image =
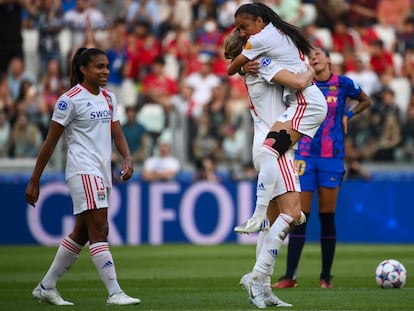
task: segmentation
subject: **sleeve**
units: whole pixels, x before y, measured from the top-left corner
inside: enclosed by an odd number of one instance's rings
[[[250,60],[256,59],[258,56],[267,54],[270,45],[264,43],[267,43],[259,38],[261,37],[259,36],[251,36],[248,41],[247,41],[243,50],[242,49],[242,54],[247,58]]]
[[[108,94],[111,98],[112,103],[113,107],[113,109],[112,114],[113,112],[112,118],[112,122],[120,121],[119,120],[119,115],[118,106],[115,94],[111,92],[108,92]]]
[[[66,126],[73,120],[76,113],[75,108],[72,101],[68,96],[64,95],[63,95],[58,98],[58,99],[54,107],[54,110],[52,116],[52,120],[62,125],[62,126]]]
[[[275,75],[284,68],[280,65],[279,65],[274,61],[270,58],[266,57],[263,57],[258,59],[259,65],[260,63],[259,69],[259,73],[261,77],[271,84],[275,84],[272,80]]]
[[[362,90],[360,86],[354,81],[351,79],[347,77],[343,77],[344,81],[344,83],[346,86],[347,92],[347,96],[348,96],[353,99],[356,99],[361,94]]]

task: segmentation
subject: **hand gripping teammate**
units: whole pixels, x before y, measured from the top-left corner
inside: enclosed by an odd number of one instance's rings
[[[107,304],[116,305],[128,305],[141,303],[139,299],[130,297],[124,293],[118,283],[113,258],[108,245],[108,222],[107,218],[110,190],[112,185],[111,168],[112,138],[117,149],[124,159],[122,166],[122,180],[128,180],[133,174],[132,158],[118,118],[116,99],[113,93],[104,89],[109,75],[109,61],[104,52],[94,48],[81,48],[76,53],[72,61],[71,80],[71,89],[59,97],[55,106],[47,137],[40,151],[31,177],[25,192],[26,201],[34,207],[39,196],[40,178],[60,138],[64,132],[67,151],[67,160],[65,172],[67,184],[73,201],[73,212],[76,222],[72,232],[61,242],[51,266],[42,280],[32,292],[34,299],[56,305],[73,305],[73,303],[65,300],[60,296],[56,288],[57,281],[76,261],[84,245],[89,241],[89,252],[93,262],[108,292]]]
[[[260,148],[274,122],[279,118],[286,109],[283,99],[283,87],[279,84],[271,84],[266,81],[262,77],[271,66],[257,66],[257,62],[250,62],[245,65],[247,72],[260,72],[260,74],[249,74],[245,75],[245,80],[248,91],[250,102],[250,110],[253,121],[254,129],[254,135],[252,155],[253,160],[256,170],[259,170],[260,164]],[[272,195],[275,199],[271,201],[267,210],[267,216],[272,226],[279,213],[278,204],[281,202],[286,202],[287,198],[298,196],[300,191],[300,186],[297,174],[294,168],[294,154],[293,149],[290,149],[278,159],[277,164],[279,167],[276,183],[273,190]],[[288,307],[292,305],[281,300],[272,293],[270,286],[270,276],[262,283],[254,283],[252,279],[253,272],[244,275],[239,282],[248,292],[252,303],[258,307],[262,308],[268,306]],[[311,69],[302,74],[294,74],[284,69],[282,69],[277,79],[271,79],[276,83],[282,80],[284,85],[299,89],[307,86],[312,80],[315,72]],[[241,53],[244,42],[240,36],[239,32],[236,28],[226,39],[224,45],[226,58],[232,59]],[[260,232],[256,250],[256,257],[259,258],[262,249],[264,250],[275,247],[273,242],[279,243],[281,239],[275,239],[270,233],[270,231],[265,230]],[[273,272],[273,264],[268,272],[271,276]],[[283,171],[283,175],[278,173]]]
[[[344,166],[344,136],[347,132],[348,121],[353,116],[370,107],[371,101],[367,94],[355,83],[350,78],[331,73],[329,52],[319,48],[311,52],[309,60],[316,73],[314,82],[322,91],[327,99],[328,107],[327,117],[312,140],[306,137],[302,138],[299,143],[295,159],[297,169],[299,174],[302,191],[301,196],[302,208],[308,219],[310,212],[314,193],[317,192],[318,200],[319,217],[321,229],[320,239],[322,255],[322,270],[320,274],[320,288],[332,288],[331,277],[331,270],[334,258],[336,243],[335,211],[338,195],[345,171]],[[288,247],[286,274],[273,286],[277,288],[297,287],[296,272],[305,241],[307,224],[305,223],[294,228],[290,235]],[[348,98],[352,99],[357,102],[346,112]]]
[[[263,224],[265,220],[267,207],[272,197],[272,190],[279,174],[278,159],[295,145],[303,135],[313,137],[322,122],[326,116],[327,108],[326,100],[320,90],[311,83],[300,91],[285,86],[283,96],[288,108],[273,125],[266,137],[260,150],[260,163],[256,195],[257,197],[255,210],[251,218],[241,225],[234,228],[237,233],[253,233],[263,229]],[[235,74],[249,61],[262,57],[260,65],[267,68],[267,73],[261,76],[269,82],[277,80],[287,71],[294,73],[301,73],[307,70],[305,57],[310,51],[312,47],[299,28],[283,21],[274,11],[264,4],[256,3],[241,5],[235,13],[235,26],[240,32],[240,36],[247,40],[243,50],[228,66],[227,71],[229,75]],[[283,204],[279,205],[281,212],[279,221],[282,225],[281,230],[285,232],[301,219],[300,195],[286,197]]]

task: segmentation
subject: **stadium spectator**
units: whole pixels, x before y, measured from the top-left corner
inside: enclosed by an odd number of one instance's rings
[[[393,55],[392,52],[388,51],[384,48],[384,44],[381,39],[371,42],[370,57],[370,61],[369,59],[370,66],[379,76],[385,73],[387,73],[394,76],[395,75]]]
[[[185,78],[185,84],[193,89],[192,102],[194,106],[190,108],[191,112],[191,116],[197,119],[201,115],[205,105],[211,100],[212,96],[212,90],[221,84],[221,80],[212,70],[212,59],[204,54],[199,55],[199,59],[202,63],[200,71],[193,72]]]
[[[40,3],[37,16],[34,18],[36,19],[39,37],[39,52],[40,60],[39,75],[40,75],[47,70],[47,64],[50,59],[57,59],[60,63],[62,60],[59,39],[59,34],[64,27],[63,18],[63,12],[59,1],[51,0],[40,1]]]
[[[200,117],[190,124],[190,130],[192,125],[194,126],[190,132],[189,140],[190,146],[190,152],[189,156],[190,160],[195,161],[199,160],[210,154],[214,154],[217,161],[221,161],[221,146],[220,142],[218,138],[212,134],[211,127],[211,121],[208,117],[206,113],[202,113]]]
[[[169,142],[164,141],[159,143],[158,150],[154,150],[159,153],[146,159],[144,162],[142,170],[142,179],[147,182],[162,181],[166,181],[174,179],[180,170],[180,164],[177,158],[171,154],[171,147]]]
[[[95,2],[95,8],[103,14],[106,20],[107,27],[112,27],[117,21],[126,19],[127,10],[125,4],[123,0],[100,0]]]
[[[126,104],[126,100],[122,91],[123,82],[124,82],[126,74],[125,72],[125,68],[127,60],[127,52],[125,44],[126,32],[126,25],[124,19],[119,19],[114,22],[109,30],[109,39],[108,37],[110,43],[108,49],[105,51],[108,57],[110,64],[110,73],[108,79],[107,88],[113,91],[119,102],[120,113],[122,114]]]
[[[357,24],[359,24],[365,27],[369,27],[374,25],[377,21],[377,6],[378,0],[348,0],[347,20],[350,26],[352,27]]]
[[[41,101],[45,104],[48,115],[52,116],[54,106],[58,97],[68,88],[68,82],[65,78],[62,72],[61,64],[58,59],[54,58],[50,58],[47,63],[45,70],[41,73],[39,90],[41,98]]]
[[[377,11],[376,11],[378,23],[383,26],[390,26],[396,31],[400,29],[405,19],[410,15],[411,11],[411,0],[379,0],[377,6]]]
[[[317,11],[317,15],[315,23],[318,27],[322,28],[326,28],[333,32],[335,23],[336,21],[345,17],[347,13],[348,6],[347,1],[343,0],[334,0],[330,1],[322,0],[315,0],[315,6]]]
[[[41,281],[32,292],[33,297],[37,300],[46,302],[53,305],[73,305],[73,303],[62,298],[56,288],[57,282],[77,260],[83,247],[88,243],[89,251],[92,261],[108,292],[107,305],[125,305],[140,304],[140,299],[130,297],[123,292],[118,282],[113,258],[108,244],[108,216],[109,198],[112,180],[110,163],[113,143],[123,158],[121,180],[128,180],[133,175],[133,164],[130,152],[117,115],[116,99],[112,93],[104,89],[109,73],[109,62],[104,52],[97,49],[80,48],[73,58],[70,90],[61,96],[56,104],[46,139],[40,150],[30,179],[25,192],[26,201],[34,207],[39,197],[40,180],[43,172],[61,136],[65,133],[65,142],[67,149],[66,175],[67,183],[73,202],[73,213],[75,217],[75,224],[72,232],[63,239],[49,269]],[[91,111],[105,112],[101,117],[97,116],[95,120],[91,120]]]
[[[217,172],[217,161],[214,155],[207,155],[202,158],[198,160],[194,163],[196,163],[194,178],[195,181],[206,181],[219,182],[222,180]]]
[[[141,96],[150,98],[154,101],[158,103],[163,106],[166,111],[168,110],[170,101],[172,96],[176,94],[178,90],[177,82],[166,73],[165,68],[165,60],[163,54],[154,59],[153,65],[150,72],[146,75],[142,82],[141,91]]]
[[[414,106],[410,105],[407,110],[406,116],[406,120],[403,126],[402,131],[402,137],[401,152],[402,152],[401,156],[401,160],[413,162],[414,160]]]
[[[137,114],[138,112],[136,106],[130,106],[126,108],[126,122],[122,126],[123,131],[128,144],[129,148],[131,152],[133,161],[138,164],[142,164],[149,155],[150,137],[145,127],[137,121]]]
[[[8,75],[4,72],[0,77],[0,109],[2,109],[10,118],[14,116],[15,107],[14,106],[14,101],[11,94],[8,83]]]
[[[19,158],[32,158],[36,157],[40,149],[43,139],[41,131],[35,123],[31,122],[27,115],[23,112],[18,115],[12,127],[11,134],[11,150],[10,150],[12,157]]]
[[[395,156],[396,148],[400,146],[402,139],[401,134],[402,128],[401,113],[399,108],[395,101],[395,93],[390,87],[384,87],[381,93],[382,95],[380,101],[374,103],[372,109],[372,115],[371,120],[373,132],[372,134],[376,141],[376,149],[371,158],[375,161],[384,162],[391,162],[395,161]]]
[[[343,54],[350,51],[353,52],[355,48],[355,44],[353,36],[350,34],[347,23],[346,24],[345,19],[339,19],[335,21],[333,30],[332,35],[333,44],[332,51],[334,52],[338,52]]]
[[[96,31],[106,29],[108,25],[107,21],[104,15],[98,10],[93,7],[93,3],[91,3],[87,0],[76,0],[76,4],[74,8],[69,10],[65,12],[63,16],[63,20],[65,27],[69,29],[71,34],[71,45],[75,52],[78,47],[79,47],[85,44],[88,27],[95,37]]]
[[[218,56],[219,48],[222,44],[223,40],[223,35],[222,31],[218,27],[217,22],[214,18],[210,17],[205,20],[203,27],[196,35],[195,41],[199,44],[200,48],[199,53],[204,54],[212,59]]]
[[[22,27],[23,20],[22,19],[24,9],[31,14],[36,14],[37,9],[33,2],[29,0],[11,1],[0,1],[0,74],[7,72],[11,60],[15,58],[24,58],[23,48]]]
[[[29,121],[36,125],[40,130],[42,134],[42,137],[45,137],[47,133],[47,129],[49,122],[49,118],[50,116],[46,104],[43,99],[39,92],[38,87],[32,81],[28,80],[23,80],[20,89],[18,97],[15,103],[16,115],[17,119],[20,114],[25,114]]]
[[[10,157],[9,151],[11,135],[11,127],[9,119],[7,114],[4,108],[0,107],[0,158]]]
[[[381,88],[381,84],[377,74],[373,70],[369,69],[367,62],[363,57],[359,55],[355,55],[355,70],[346,71],[344,74],[358,84],[364,91],[368,96],[370,96],[377,92],[379,92]]]
[[[10,94],[15,102],[19,95],[20,90],[22,82],[25,80],[35,81],[33,75],[25,71],[24,58],[16,56],[11,59],[9,64],[8,73],[8,85]]]

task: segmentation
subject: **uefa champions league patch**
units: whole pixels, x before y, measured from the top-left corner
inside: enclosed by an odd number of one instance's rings
[[[265,67],[266,66],[270,65],[271,61],[271,60],[270,58],[266,58],[266,57],[261,60],[261,65]]]
[[[60,110],[66,110],[67,108],[67,103],[63,101],[59,101],[57,105],[57,108]]]

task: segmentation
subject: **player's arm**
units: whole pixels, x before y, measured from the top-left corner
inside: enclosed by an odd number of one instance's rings
[[[372,102],[371,98],[363,91],[361,91],[361,92],[356,99],[357,101],[358,102],[347,111],[344,114],[342,118],[342,123],[345,135],[348,131],[348,120],[352,118],[355,115],[360,113],[371,106]]]
[[[64,126],[52,120],[50,124],[47,136],[44,142],[41,147],[33,170],[32,175],[26,188],[25,195],[26,201],[30,204],[34,206],[38,199],[39,195],[39,189],[40,179],[45,167],[49,161],[57,144],[59,139],[64,131]]]
[[[313,79],[315,72],[310,66],[308,66],[308,70],[306,72],[299,74],[295,74],[286,69],[282,69],[277,73],[275,75],[272,79],[271,81],[274,83],[280,84],[291,88],[296,90],[300,90],[310,85]]]
[[[238,56],[233,59],[229,65],[228,64],[227,71],[228,75],[233,75],[239,72],[243,66],[243,65],[249,61],[249,59],[242,54],[239,54]]]
[[[116,148],[123,158],[122,169],[120,179],[123,181],[128,179],[132,177],[133,173],[133,163],[132,158],[127,141],[122,130],[122,128],[119,121],[114,121],[116,122],[112,122],[112,130],[114,143]]]

